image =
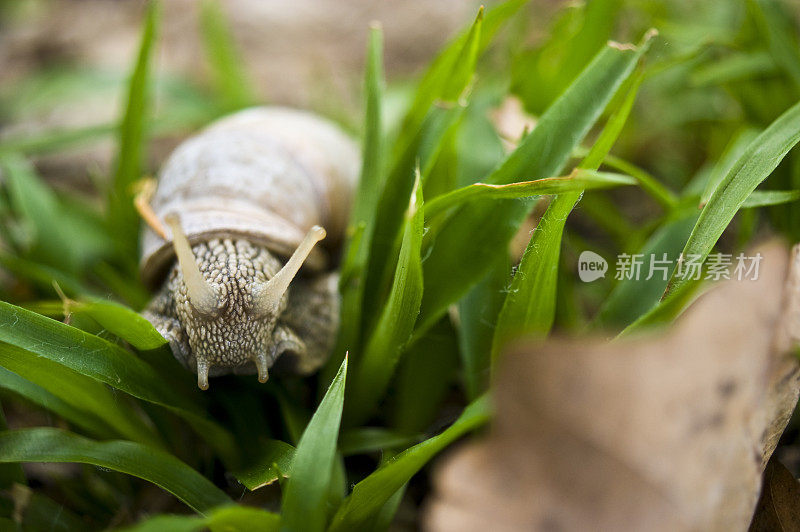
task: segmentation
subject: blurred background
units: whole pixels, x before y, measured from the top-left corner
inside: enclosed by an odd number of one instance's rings
[[[606,166],[659,185],[653,194],[633,186],[585,195],[569,219],[563,239],[555,329],[559,334],[604,330],[616,334],[657,301],[664,285],[630,283],[620,290],[612,275],[593,283],[577,282],[576,267],[579,251],[591,248],[606,257],[654,248],[676,259],[697,219],[697,205],[759,132],[800,99],[800,0],[593,0],[582,2],[531,0],[505,25],[479,63],[469,105],[458,130],[454,183],[463,185],[482,179],[609,40],[638,43],[649,27],[660,31],[645,59],[642,84],[634,108]],[[51,283],[56,277],[67,294],[112,295],[138,310],[150,296],[135,284],[136,259],[129,249],[119,250],[93,229],[86,212],[102,212],[117,160],[117,136],[142,32],[147,3],[140,0],[0,0],[0,155],[22,156],[42,182],[52,186],[85,239],[68,242],[73,261],[29,238],[31,232],[10,197],[8,180],[0,173],[0,297],[19,304],[46,301],[34,309],[60,319],[62,308]],[[420,75],[444,44],[473,20],[481,2],[469,0],[231,0],[219,1],[171,0],[162,2],[157,44],[153,58],[144,170],[152,175],[180,141],[217,117],[249,104],[268,103],[311,109],[340,123],[354,138],[361,135],[365,51],[369,25],[376,20],[384,27],[387,85],[383,125],[389,140],[399,127]],[[742,209],[719,241],[718,250],[733,254],[773,234],[800,242],[800,206],[794,201],[761,209]],[[465,404],[456,345],[444,386],[415,431],[435,434]],[[800,190],[800,149],[793,149],[762,187],[785,191]],[[4,397],[3,406],[13,427],[53,424],[49,415]],[[415,527],[417,507],[431,486],[425,476],[413,480],[397,520]],[[800,471],[797,421],[791,423],[777,455],[797,478]],[[511,253],[518,259],[543,208],[538,208]],[[154,512],[171,504],[153,496],[139,505]],[[233,47],[228,49],[209,40],[229,34]],[[447,322],[446,343],[455,344],[456,333]]]

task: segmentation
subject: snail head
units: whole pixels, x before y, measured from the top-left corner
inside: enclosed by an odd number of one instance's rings
[[[242,240],[209,241],[192,248],[177,216],[173,214],[164,218],[171,231],[173,244],[178,261],[176,276],[179,272],[173,293],[177,315],[187,336],[192,353],[186,365],[196,368],[199,388],[207,390],[209,372],[214,366],[237,367],[254,362],[260,382],[268,380],[268,369],[280,353],[273,334],[279,317],[286,303],[289,286],[316,244],[327,235],[321,226],[313,226],[283,267],[267,249]]]

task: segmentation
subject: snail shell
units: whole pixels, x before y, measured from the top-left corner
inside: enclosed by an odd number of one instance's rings
[[[177,359],[196,372],[201,389],[207,387],[207,375],[258,372],[260,380],[266,380],[267,370],[286,349],[295,353],[294,369],[305,373],[319,366],[330,351],[338,324],[338,301],[335,270],[331,269],[347,223],[360,162],[359,152],[352,140],[333,124],[310,113],[278,107],[250,108],[221,119],[177,147],[163,167],[150,206],[157,220],[175,219],[172,234],[182,231],[188,242],[186,263],[196,262],[200,272],[199,283],[209,285],[210,302],[191,301],[191,284],[185,263],[175,261],[181,238],[164,238],[146,225],[142,241],[141,272],[146,285],[162,288],[143,313],[168,340]],[[305,277],[293,282],[274,307],[259,307],[256,300],[266,281],[271,280],[298,246],[312,249],[302,263]],[[306,243],[313,232],[326,237],[320,246]]]
[[[321,225],[328,233],[322,248],[316,247],[304,265],[316,271],[323,271],[329,264],[331,251],[337,250],[348,220],[360,162],[358,148],[337,126],[310,113],[281,107],[258,107],[244,110],[218,120],[198,135],[185,141],[175,150],[161,170],[157,189],[150,204],[159,219],[172,212],[179,214],[190,245],[215,238],[241,238],[266,247],[281,256],[288,257],[313,225]],[[142,244],[141,271],[147,285],[153,287],[162,280],[166,269],[176,260],[172,245],[146,226]]]

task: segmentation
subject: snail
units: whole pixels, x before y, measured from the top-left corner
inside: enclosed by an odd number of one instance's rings
[[[197,373],[198,387],[208,389],[208,378],[225,374],[257,374],[260,382],[266,382],[272,369],[307,375],[322,366],[332,349],[339,322],[338,273],[332,267],[347,224],[361,157],[355,143],[334,124],[307,112],[277,107],[256,107],[225,116],[177,147],[163,166],[157,182],[137,196],[136,205],[145,222],[140,265],[143,281],[157,292],[142,313],[168,341],[173,354],[185,367]]]

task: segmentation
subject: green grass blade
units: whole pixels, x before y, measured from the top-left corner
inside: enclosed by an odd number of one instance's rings
[[[410,338],[422,298],[423,281],[420,252],[423,233],[424,211],[421,182],[418,170],[417,177],[406,214],[404,231],[400,253],[390,294],[364,350],[363,355],[356,365],[348,398],[347,424],[360,423],[373,411],[388,386],[402,351]]]
[[[258,508],[243,506],[227,506],[213,511],[210,516],[206,518],[206,526],[213,532],[234,532],[238,531],[249,532],[276,532],[280,529],[281,519],[280,515]]]
[[[129,252],[131,256],[135,256],[138,228],[138,217],[133,205],[133,183],[142,177],[142,166],[145,143],[145,126],[148,116],[148,92],[150,60],[155,44],[158,24],[160,16],[160,4],[155,0],[148,2],[144,25],[136,62],[127,89],[125,110],[119,128],[117,161],[109,197],[108,209],[109,220],[122,244],[122,248]]]
[[[707,178],[703,191],[701,195],[700,204],[705,205],[723,180],[730,171],[747,148],[757,137],[760,132],[752,128],[744,128],[737,132],[725,148],[720,158],[716,161]]]
[[[168,343],[154,327],[150,322],[137,313],[121,304],[111,301],[97,299],[88,301],[69,301],[67,305],[70,313],[85,315],[99,323],[103,328],[129,343],[138,350],[145,351],[160,348]]]
[[[493,363],[507,341],[521,334],[542,337],[549,333],[555,320],[557,300],[556,296],[562,237],[566,221],[582,194],[581,190],[556,196],[539,222],[524,253],[499,315],[492,344],[492,358]],[[579,168],[593,171],[602,164],[622,130],[633,106],[642,78],[641,72],[624,84],[620,89],[621,100]]]
[[[120,529],[126,532],[199,532],[204,529],[213,532],[271,532],[279,530],[280,522],[280,515],[257,508],[245,506],[226,506],[211,511],[207,517],[175,515],[159,515],[151,517],[133,526]]]
[[[365,276],[369,266],[369,254],[377,213],[377,207],[384,181],[382,133],[382,107],[384,78],[383,67],[383,39],[381,27],[371,27],[368,47],[365,86],[365,133],[362,169],[351,216],[345,254],[346,260],[342,262],[340,289],[342,295],[341,312],[342,318],[336,352],[355,351],[359,349],[360,340],[359,335],[361,321]]]
[[[250,80],[244,68],[244,63],[233,36],[228,26],[225,14],[218,0],[202,0],[200,7],[201,34],[206,55],[211,68],[214,87],[221,105],[221,110],[229,112],[253,105],[256,101]]]
[[[635,48],[615,46],[606,46],[575,81],[540,119],[537,125],[518,147],[484,182],[492,184],[508,184],[519,180],[520,176],[542,176],[557,175],[568,160],[571,153],[601,114],[613,95],[633,70],[645,47]],[[430,326],[456,301],[484,276],[499,254],[504,253],[507,243],[531,208],[531,203],[514,200],[502,200],[488,204],[468,205],[455,212],[434,236],[435,243],[424,264],[425,292],[418,329],[423,330]]]
[[[626,175],[578,168],[568,176],[553,177],[501,185],[478,183],[461,188],[435,198],[425,205],[426,218],[432,218],[438,214],[462,205],[468,201],[491,199],[529,198],[534,196],[549,195],[592,189],[600,189],[626,185],[636,185],[638,180]]]
[[[488,10],[484,15],[481,11],[470,27],[445,47],[434,60],[421,79],[415,92],[414,99],[403,121],[401,137],[397,144],[400,149],[410,145],[409,135],[414,135],[420,128],[432,105],[438,100],[447,97],[458,98],[472,77],[471,68],[474,72],[474,59],[484,51],[502,24],[524,5],[528,0],[510,0]]]
[[[778,68],[774,60],[768,52],[760,51],[734,53],[705,65],[695,71],[690,78],[692,85],[700,87],[709,86],[720,86],[728,83],[756,78],[767,77],[776,73]]]
[[[139,477],[155,484],[171,493],[197,512],[204,513],[217,506],[233,503],[228,496],[196,471],[169,454],[133,442],[119,441],[97,442],[66,431],[50,428],[35,428],[10,431],[0,433],[0,462],[63,462],[91,464]]]
[[[38,178],[31,164],[18,154],[9,153],[0,156],[0,162],[7,184],[10,204],[22,223],[27,225],[31,232],[29,244],[32,258],[54,265],[63,265],[67,271],[74,270],[76,265],[71,245],[72,240],[67,237],[63,223],[58,214],[59,206],[55,193]]]
[[[457,335],[449,319],[445,317],[418,340],[413,342],[405,351],[393,382],[391,398],[393,409],[391,418],[393,427],[405,433],[414,433],[429,430],[441,413],[442,405],[457,381],[459,357]]]
[[[0,302],[0,341],[16,346],[32,354],[65,366],[76,372],[125,392],[140,399],[166,407],[185,419],[228,463],[235,463],[237,454],[235,443],[230,433],[220,426],[206,418],[199,407],[205,399],[197,391],[191,396],[185,396],[176,392],[169,380],[179,378],[174,374],[163,376],[137,357],[110,342],[59,322],[4,302]],[[192,378],[187,372],[186,378]]]
[[[95,214],[82,202],[69,202],[57,197],[55,193],[37,174],[32,164],[17,153],[0,154],[0,165],[6,178],[10,204],[16,217],[30,232],[30,241],[20,243],[22,248],[28,248],[24,255],[44,266],[49,266],[69,274],[77,274],[89,264],[104,256],[108,258],[115,250],[114,240],[102,225],[100,216]]]
[[[124,438],[156,447],[163,447],[159,438],[125,402],[117,400],[111,391],[105,385],[44,357],[38,357],[16,346],[0,342],[0,365],[7,371],[31,384],[23,390],[21,382],[17,384],[17,393],[30,392],[25,397],[46,407],[59,405],[50,400],[46,406],[32,394],[37,392],[34,387],[38,388],[69,406],[70,410],[82,414],[80,418],[66,417],[70,412],[63,409],[58,413],[68,419],[89,430],[93,430],[93,436],[108,436],[110,430],[112,436]],[[15,385],[8,379],[14,379],[9,374],[0,380],[5,388]],[[102,426],[98,426],[98,420]]]
[[[88,432],[95,437],[106,439],[110,438],[114,433],[102,420],[88,411],[76,408],[39,386],[0,366],[0,388],[14,393],[38,406],[48,410]],[[0,346],[1,351],[6,346]]]
[[[523,51],[514,58],[512,65],[512,91],[520,97],[529,111],[539,115],[560,95],[612,36],[615,26],[614,21],[623,3],[619,0],[595,0],[590,2],[567,4],[555,21],[547,30],[547,38],[533,50]]]
[[[800,102],[784,113],[778,118],[749,145],[717,187],[702,210],[699,218],[682,252],[684,257],[696,256],[703,262],[736,213],[759,184],[769,176],[788,152],[800,139]],[[669,293],[692,281],[679,276],[676,270],[673,274],[664,296],[669,298]]]
[[[779,205],[796,201],[800,199],[800,191],[796,190],[779,191],[775,190],[755,190],[750,194],[742,205],[742,208],[755,208],[775,205]]]
[[[243,484],[247,489],[252,491],[271,484],[281,478],[286,478],[291,475],[292,465],[296,451],[294,446],[279,440],[270,439],[260,444],[259,456],[245,468],[233,473],[237,480]]]
[[[793,26],[787,20],[788,12],[777,2],[773,0],[750,0],[748,3],[752,9],[757,26],[767,43],[769,51],[775,61],[785,72],[794,83],[796,87],[800,90],[800,50]]]
[[[657,304],[669,280],[662,274],[657,273],[648,280],[652,257],[661,261],[665,253],[670,264],[674,265],[698,217],[695,207],[689,207],[689,211],[663,224],[637,252],[643,255],[642,274],[639,279],[623,279],[619,281],[604,302],[595,319],[594,326],[604,329],[619,330],[629,325],[655,305]],[[613,264],[609,262],[609,267],[613,271]]]
[[[460,301],[458,306],[460,326],[458,330],[466,395],[472,401],[488,389],[490,373],[490,356],[496,321],[504,302],[510,277],[511,267],[508,256],[504,254],[499,256],[484,279],[480,282]]]
[[[483,396],[467,406],[461,415],[453,424],[440,434],[414,446],[399,454],[384,464],[379,469],[357,484],[337,512],[330,527],[329,531],[367,530],[378,516],[385,503],[400,489],[432,458],[461,436],[485,424],[490,419],[488,397]]]
[[[301,530],[312,532],[324,529],[328,519],[327,499],[330,488],[343,407],[347,369],[347,358],[346,356],[337,374],[305,430],[298,444],[292,466],[292,476],[289,480],[283,499],[281,518],[281,529],[290,531]]]
[[[409,435],[409,434],[379,427],[360,427],[343,431],[339,439],[339,449],[343,456],[348,456],[361,454],[365,454],[400,448],[405,448],[419,441],[420,439],[419,435]]]
[[[456,127],[464,109],[461,105],[446,108],[434,107],[426,117],[420,129],[388,175],[377,209],[378,215],[370,250],[370,269],[367,275],[364,303],[364,325],[371,328],[375,322],[367,317],[378,315],[382,301],[380,296],[385,295],[394,271],[400,243],[399,235],[403,226],[404,215],[408,205],[407,200],[413,189],[416,169],[420,170],[420,180],[424,188],[425,178],[435,163],[436,157],[445,142],[452,127]]]

